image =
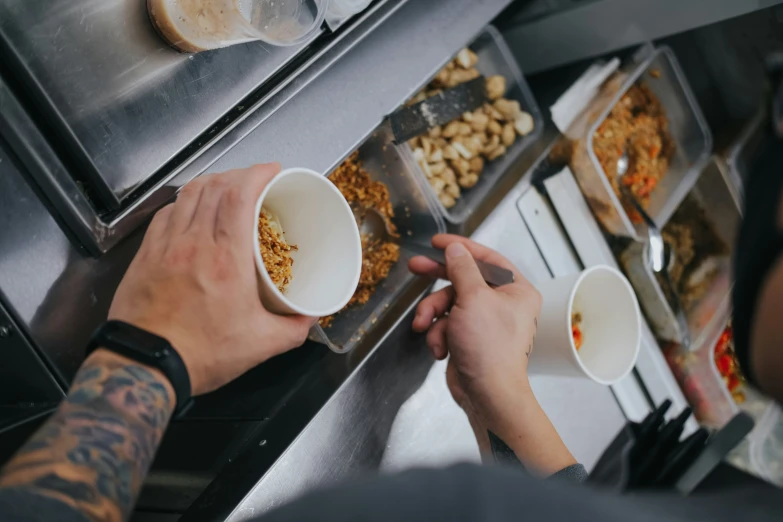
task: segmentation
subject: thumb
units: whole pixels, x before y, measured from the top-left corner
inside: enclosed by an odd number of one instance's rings
[[[311,328],[319,319],[297,315],[290,316],[275,316],[275,328],[276,336],[279,341],[276,343],[267,343],[274,345],[273,355],[278,355],[300,346],[307,340]],[[263,337],[268,338],[270,333],[267,331]]]
[[[454,242],[447,246],[445,251],[446,259],[446,269],[448,278],[452,283],[457,295],[465,295],[471,293],[475,290],[487,286],[483,278],[473,257],[464,245],[458,242]]]

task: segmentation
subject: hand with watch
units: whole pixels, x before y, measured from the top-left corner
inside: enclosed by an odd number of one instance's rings
[[[278,316],[264,309],[257,291],[256,271],[251,234],[257,225],[255,203],[268,182],[281,170],[278,164],[272,164],[199,177],[182,189],[176,202],[161,209],[149,225],[143,241],[115,295],[105,324],[95,333],[87,349],[87,356],[64,401],[46,424],[19,451],[0,473],[0,514],[6,505],[35,519],[46,519],[44,507],[54,505],[57,520],[127,520],[170,418],[185,412],[193,397],[213,391],[270,358],[303,344],[315,319],[298,316]]]

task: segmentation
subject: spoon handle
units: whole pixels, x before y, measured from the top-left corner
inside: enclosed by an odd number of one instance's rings
[[[480,272],[486,283],[495,286],[503,286],[514,282],[514,275],[511,271],[493,264],[487,263],[479,260],[475,260]],[[414,253],[428,258],[442,265],[446,266],[446,261],[444,252],[435,248],[422,245],[415,243],[402,244],[402,247]]]

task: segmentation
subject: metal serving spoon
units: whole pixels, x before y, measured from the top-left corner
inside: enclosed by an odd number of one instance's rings
[[[357,220],[361,234],[373,237],[376,240],[385,241],[398,236],[394,234],[389,222],[384,215],[374,209],[365,209],[361,214],[357,215]],[[495,265],[478,260],[475,260],[480,272],[486,283],[495,286],[501,286],[514,283],[514,275],[511,271]],[[444,251],[435,248],[414,243],[403,243],[401,246],[415,254],[424,256],[440,264],[445,266],[446,262]]]
[[[678,323],[682,335],[681,343],[686,349],[690,347],[691,342],[688,324],[679,296],[669,275],[669,271],[674,262],[674,258],[671,246],[664,241],[660,230],[655,223],[622,180],[623,176],[627,173],[629,166],[628,152],[624,150],[617,162],[617,181],[622,197],[633,206],[641,216],[646,225],[648,234],[647,262],[654,273],[661,275],[666,285],[667,292],[670,297],[674,315]]]

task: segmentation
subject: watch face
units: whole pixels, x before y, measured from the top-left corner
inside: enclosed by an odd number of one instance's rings
[[[141,356],[154,360],[160,359],[166,357],[169,344],[165,339],[127,324],[114,322],[110,322],[106,324],[103,334],[106,340],[110,342],[128,349]]]

